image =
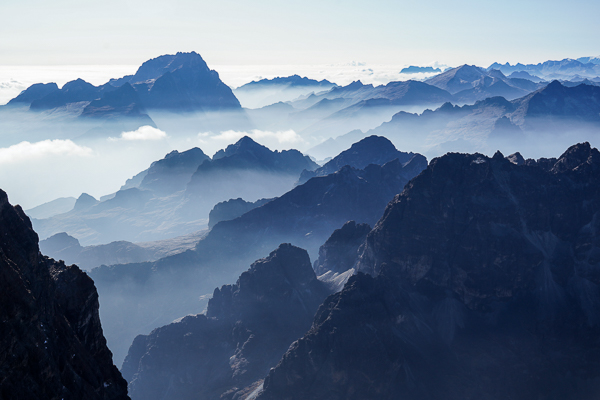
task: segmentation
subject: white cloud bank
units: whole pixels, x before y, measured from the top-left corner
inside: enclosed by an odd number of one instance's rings
[[[0,148],[0,164],[7,164],[34,159],[38,159],[47,156],[76,156],[83,157],[92,155],[92,149],[84,146],[80,146],[69,140],[57,140],[48,140],[32,143],[24,141],[6,148]]]
[[[148,125],[141,127],[134,131],[122,132],[119,138],[110,137],[108,140],[111,141],[123,140],[130,141],[154,141],[163,139],[167,138],[167,134],[161,130]]]

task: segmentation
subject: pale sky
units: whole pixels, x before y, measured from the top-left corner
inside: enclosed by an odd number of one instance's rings
[[[93,65],[104,64],[137,65],[160,54],[197,50],[210,65],[266,65],[270,64],[305,65],[346,63],[356,61],[370,64],[425,65],[435,62],[454,66],[467,63],[486,67],[494,61],[535,63],[547,60],[600,55],[600,2],[596,0],[546,1],[511,0],[500,2],[465,0],[448,1],[328,0],[281,1],[271,0],[240,1],[228,0],[209,1],[197,0],[106,0],[102,1],[68,0],[1,0],[0,5],[2,20],[0,27],[0,65]]]

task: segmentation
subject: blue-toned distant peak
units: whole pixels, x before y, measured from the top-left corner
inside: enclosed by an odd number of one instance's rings
[[[296,74],[285,77],[277,77],[270,79],[267,78],[245,84],[235,90],[249,90],[257,88],[263,88],[271,86],[283,86],[287,88],[301,88],[306,87],[310,88],[315,87],[323,89],[327,89],[336,86],[336,84],[324,79],[319,81],[306,77],[302,77]]]
[[[600,64],[600,56],[596,56],[598,57],[582,57],[575,59],[578,61],[584,64],[590,63],[595,64]]]
[[[254,153],[271,153],[271,150],[264,146],[256,142],[248,136],[245,136],[240,139],[234,144],[229,145],[224,149],[219,150],[213,157],[214,160],[222,158],[231,156],[237,154],[249,152]]]
[[[440,73],[443,71],[439,68],[434,68],[430,66],[425,67],[417,66],[411,66],[404,68],[399,72],[405,74],[427,73]]]
[[[30,104],[34,101],[39,99],[59,89],[56,83],[38,83],[32,85],[26,89],[22,91],[19,95],[8,102],[9,105],[24,104]]]
[[[134,75],[129,75],[119,79],[111,79],[110,84],[114,86],[119,86],[126,82],[133,83],[145,82],[150,80],[154,80],[169,72],[173,72],[181,68],[192,68],[199,71],[208,73],[210,70],[208,66],[201,56],[195,52],[184,53],[179,52],[173,55],[164,55],[148,60],[142,64]]]

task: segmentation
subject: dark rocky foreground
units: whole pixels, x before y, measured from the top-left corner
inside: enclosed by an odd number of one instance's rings
[[[206,314],[185,317],[181,321],[156,329],[150,334],[137,336],[123,365],[123,374],[128,379],[132,399],[232,399],[251,391],[277,362],[291,343],[302,335],[309,327],[315,312],[328,293],[325,285],[317,280],[306,251],[288,244],[282,244],[266,258],[256,261],[249,270],[241,274],[236,284],[215,289],[213,297],[209,302]]]
[[[128,399],[126,382],[112,362],[112,355],[107,346],[103,335],[98,312],[98,296],[92,280],[76,266],[70,266],[41,255],[38,248],[38,237],[20,206],[13,207],[9,204],[6,193],[0,192],[0,399]]]
[[[368,236],[358,264],[359,273],[351,278],[342,291],[327,298],[316,314],[311,330],[291,346],[276,368],[268,373],[260,399],[598,399],[600,388],[600,153],[585,143],[570,147],[559,159],[523,160],[517,165],[498,153],[492,159],[481,155],[449,154],[435,160],[388,205],[386,212]]]

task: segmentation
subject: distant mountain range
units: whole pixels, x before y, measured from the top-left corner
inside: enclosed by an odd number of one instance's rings
[[[270,105],[278,102],[294,100],[300,96],[316,93],[328,90],[338,85],[326,80],[319,81],[296,75],[285,77],[279,77],[271,79],[264,79],[257,81],[253,81],[234,89],[234,93],[244,106],[248,108],[258,108]]]
[[[578,138],[583,139],[594,137],[600,123],[600,87],[582,84],[574,87],[567,87],[556,80],[549,84],[523,97],[510,101],[502,97],[493,97],[477,102],[473,105],[457,106],[447,103],[434,111],[428,110],[419,115],[403,112],[396,113],[391,120],[368,132],[354,131],[324,143],[308,152],[319,156],[326,154],[327,149],[343,148],[363,137],[373,134],[387,137],[396,144],[402,143],[406,147],[433,157],[452,151],[479,151],[488,152],[498,148],[508,152],[513,152],[520,148],[525,149],[533,154],[539,154],[539,149],[564,145]],[[542,137],[548,139],[548,143],[539,143]],[[479,68],[470,70],[479,73]]]
[[[474,66],[464,65],[459,67],[448,70],[443,73],[428,79],[425,82],[450,92],[454,97],[455,102],[471,103],[478,100],[482,100],[489,97],[500,96],[510,100],[523,96],[544,86],[525,79],[517,78],[508,78],[500,71],[491,69],[487,71],[481,68]]]
[[[47,113],[63,109],[70,111],[57,120],[48,121],[50,128],[56,129],[59,123],[68,133],[70,139],[79,137],[83,140],[102,138],[146,125],[157,127],[155,118],[158,118],[163,129],[169,129],[174,122],[163,114],[178,114],[180,131],[183,122],[208,130],[218,127],[230,129],[247,129],[251,127],[241,109],[240,104],[230,88],[221,81],[216,71],[210,69],[199,54],[192,52],[161,56],[145,62],[135,74],[112,80],[105,84],[96,86],[79,79],[67,83],[60,89],[53,83],[32,85],[7,104],[3,109],[24,108],[37,112],[43,121]],[[228,113],[228,119],[215,118],[214,113]],[[213,116],[207,117],[207,112]]]
[[[504,64],[494,63],[488,67],[488,70],[499,70],[505,74],[510,74],[519,71],[523,71],[536,76],[541,77],[547,80],[556,79],[565,79],[570,80],[576,75],[584,77],[596,77],[600,76],[600,64],[598,57],[583,57],[576,60],[572,59],[565,59],[558,61],[546,61],[542,63],[534,64],[524,64],[518,63],[514,65],[507,63]]]
[[[439,68],[428,67],[412,66],[411,66],[403,68],[400,72],[401,73],[409,74],[420,73],[440,73],[443,71]]]
[[[215,154],[212,160],[197,147],[184,152],[173,151],[126,182],[121,189],[112,196],[101,202],[86,194],[81,196],[70,211],[43,219],[32,219],[39,236],[44,239],[62,231],[77,238],[84,246],[104,244],[116,241],[141,242],[165,239],[198,231],[206,227],[209,212],[216,203],[239,197],[254,201],[260,198],[269,198],[280,195],[291,189],[303,170],[313,170],[319,166],[296,150],[272,151],[245,136],[236,143]]]

